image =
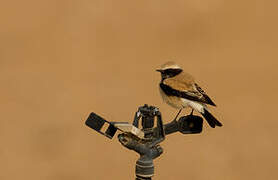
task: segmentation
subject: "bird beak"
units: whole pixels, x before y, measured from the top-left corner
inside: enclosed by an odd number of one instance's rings
[[[156,71],[161,73],[163,70],[160,69],[156,69]]]

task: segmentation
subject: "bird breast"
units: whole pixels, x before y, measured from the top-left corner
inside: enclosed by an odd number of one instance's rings
[[[163,100],[165,102],[169,105],[177,109],[185,108],[186,107],[184,103],[181,98],[173,96],[169,96],[164,93],[163,91],[159,86],[159,90]]]

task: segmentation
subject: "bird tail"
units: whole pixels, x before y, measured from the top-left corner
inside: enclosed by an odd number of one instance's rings
[[[221,127],[222,125],[210,112],[205,109],[207,108],[204,108],[204,112],[202,114],[203,116],[211,127],[214,128],[216,127],[214,126],[218,126]]]

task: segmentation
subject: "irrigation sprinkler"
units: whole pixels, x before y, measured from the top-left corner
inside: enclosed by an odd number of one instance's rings
[[[132,124],[125,122],[111,122],[104,119],[98,115],[92,112],[89,116],[85,123],[86,125],[95,130],[101,134],[111,139],[112,139],[117,131],[117,130],[121,131],[118,137],[119,142],[125,147],[138,153],[141,157],[136,161],[135,172],[136,176],[135,180],[151,180],[154,175],[154,165],[153,160],[158,157],[163,153],[163,149],[159,144],[165,140],[165,136],[176,132],[180,132],[183,134],[194,134],[202,132],[203,120],[200,116],[196,116],[191,114],[187,116],[183,116],[179,118],[179,120],[174,119],[171,123],[163,124],[162,117],[159,109],[153,106],[146,105],[139,107],[136,113]],[[139,123],[141,119],[141,130],[139,127]]]

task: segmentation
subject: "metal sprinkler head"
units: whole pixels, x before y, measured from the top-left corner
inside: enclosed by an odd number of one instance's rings
[[[195,116],[191,114],[187,116],[182,116],[177,122],[175,118],[172,122],[171,122],[164,125],[163,123],[161,114],[158,108],[146,105],[139,107],[134,117],[133,124],[126,122],[111,122],[107,121],[101,117],[96,114],[92,112],[86,121],[86,125],[95,130],[101,134],[111,139],[112,139],[118,129],[121,132],[118,137],[119,142],[125,147],[138,153],[139,153],[140,157],[136,162],[135,172],[136,176],[136,180],[151,180],[154,174],[154,165],[153,160],[158,157],[163,153],[163,148],[158,144],[165,140],[166,135],[174,133],[179,131],[184,134],[194,134],[202,132],[203,120],[200,116]],[[109,124],[108,125],[107,129],[102,129],[105,123]],[[139,123],[140,119],[142,127],[143,128],[139,129]],[[154,123],[156,118],[156,124]]]

